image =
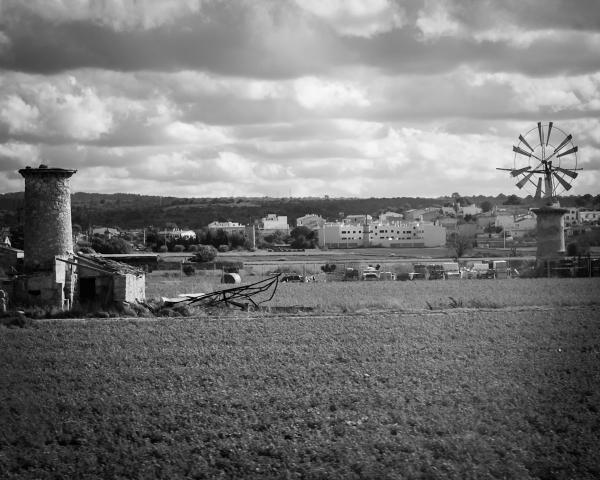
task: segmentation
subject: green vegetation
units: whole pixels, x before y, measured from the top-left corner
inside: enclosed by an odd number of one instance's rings
[[[321,312],[358,311],[362,309],[378,309],[411,310],[452,307],[452,299],[462,306],[473,308],[504,308],[528,306],[563,306],[600,305],[600,277],[588,278],[570,278],[481,280],[417,281],[342,282],[286,284],[280,284],[275,297],[267,305],[276,307],[303,306]],[[181,293],[210,292],[226,286],[219,284],[220,272],[210,272],[206,275],[182,277],[178,274],[167,275],[155,272],[147,277],[146,298],[171,297]],[[256,281],[261,277],[248,277],[242,274],[247,284]]]
[[[324,316],[272,316],[240,314],[223,317],[200,316],[194,319],[37,321],[25,328],[0,328],[0,452],[0,470],[6,479],[51,478],[346,478],[598,478],[600,472],[597,446],[600,441],[600,388],[597,307],[579,308],[432,312],[428,314],[392,313]]]

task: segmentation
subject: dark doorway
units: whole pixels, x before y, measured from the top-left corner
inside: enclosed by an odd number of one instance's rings
[[[80,293],[79,291],[80,302],[85,303],[94,300],[96,295],[96,291],[95,278],[80,278]]]

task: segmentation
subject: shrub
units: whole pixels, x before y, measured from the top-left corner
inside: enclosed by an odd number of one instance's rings
[[[175,244],[177,245],[174,245],[172,251],[175,252],[184,252],[185,250],[185,249],[184,245],[179,244]]]
[[[194,257],[195,262],[209,262],[213,260],[217,255],[217,249],[211,245],[199,245],[198,251]]]
[[[182,268],[183,273],[188,276],[191,276],[195,274],[195,268],[190,264],[184,264]]]

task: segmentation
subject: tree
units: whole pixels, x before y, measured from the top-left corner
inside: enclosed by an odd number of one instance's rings
[[[492,210],[493,206],[491,202],[487,200],[485,200],[480,204],[480,208],[481,208],[483,212],[488,212]]]
[[[292,240],[291,245],[293,248],[304,249],[309,248],[307,249],[315,248],[318,242],[316,232],[312,230],[305,226],[300,226],[294,228],[290,233]]]
[[[131,253],[133,249],[130,243],[119,237],[113,237],[107,240],[104,236],[96,235],[92,237],[90,244],[92,248],[97,252],[105,254],[120,254]]]
[[[210,245],[198,245],[198,252],[195,254],[194,259],[197,262],[209,262],[213,260],[217,255],[217,250],[214,246]]]
[[[472,248],[472,242],[470,238],[464,235],[459,234],[454,236],[452,243],[452,247],[455,252],[455,256],[460,259],[466,252],[468,250]]]
[[[502,203],[505,205],[520,205],[522,202],[521,198],[514,194],[512,194],[508,196],[508,198]]]

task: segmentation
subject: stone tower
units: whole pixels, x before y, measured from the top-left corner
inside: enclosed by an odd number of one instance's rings
[[[72,227],[71,222],[70,177],[77,171],[58,168],[49,168],[43,164],[38,168],[27,167],[18,171],[25,178],[24,239],[24,269],[28,272],[51,270],[55,267],[55,256],[62,256],[73,253]]]

